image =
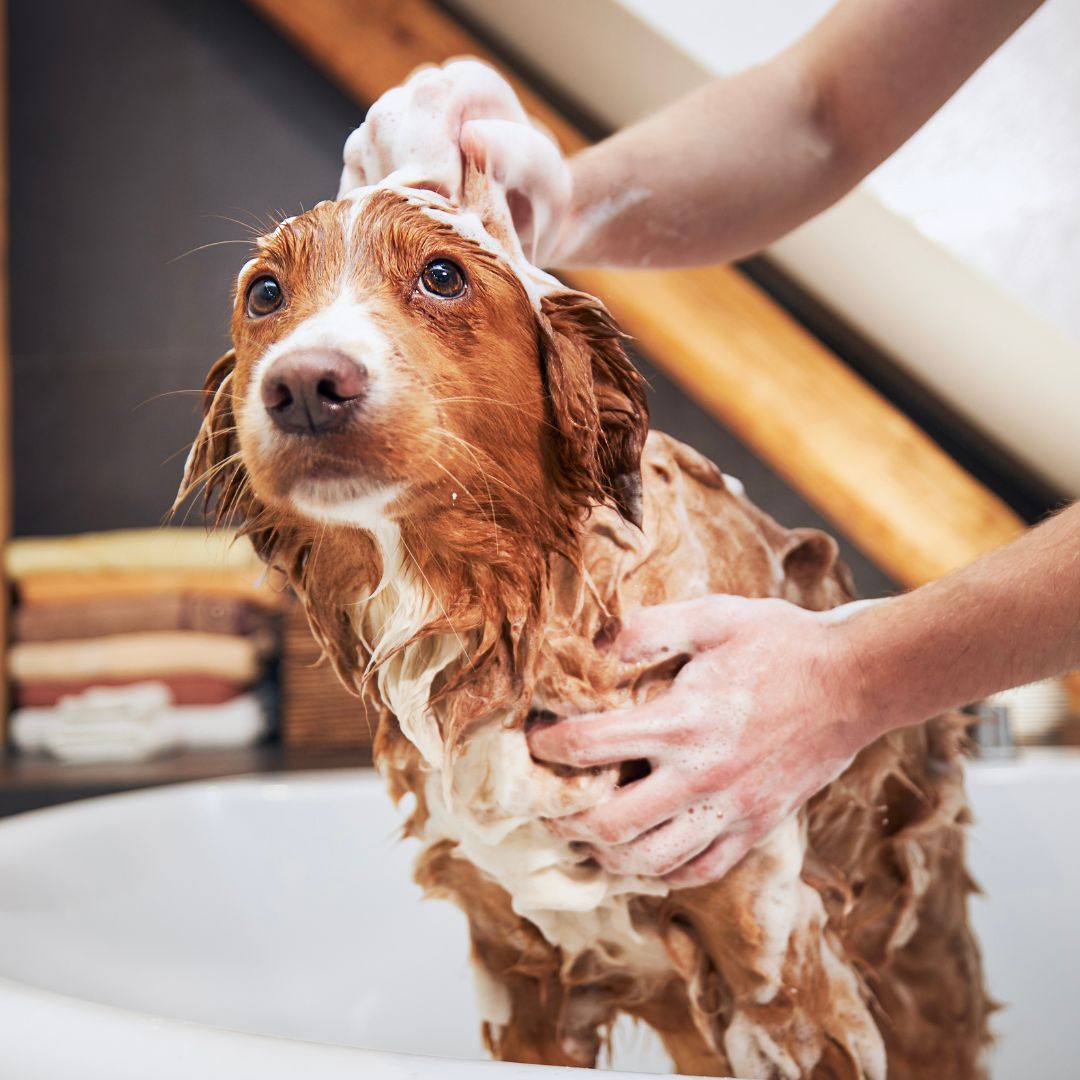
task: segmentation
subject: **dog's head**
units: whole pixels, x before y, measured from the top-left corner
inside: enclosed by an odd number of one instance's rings
[[[388,534],[430,553],[436,562],[514,563],[521,544],[566,550],[589,506],[607,502],[636,524],[641,520],[639,457],[648,425],[643,383],[621,346],[622,336],[601,304],[513,261],[476,216],[429,192],[375,187],[320,205],[263,236],[237,279],[232,325],[234,349],[215,364],[207,377],[204,420],[186,469],[183,493],[204,482],[221,515],[237,514],[266,559],[302,560],[305,546],[326,533],[371,533],[385,563]]]

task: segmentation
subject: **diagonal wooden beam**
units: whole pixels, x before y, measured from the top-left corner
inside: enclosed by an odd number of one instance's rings
[[[1024,526],[1010,509],[963,470],[919,429],[843,364],[740,273],[727,266],[675,271],[576,271],[562,275],[569,283],[600,296],[655,363],[698,400],[898,582],[908,587],[923,584],[1014,537]],[[248,0],[267,19],[361,105],[370,103],[420,65],[466,54],[497,61],[477,40],[429,0]],[[548,125],[568,153],[583,147],[587,140],[542,98],[505,70],[529,111]]]

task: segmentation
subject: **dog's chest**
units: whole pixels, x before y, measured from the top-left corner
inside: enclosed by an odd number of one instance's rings
[[[669,969],[667,954],[654,931],[634,924],[630,906],[633,897],[665,895],[668,889],[658,880],[608,873],[550,832],[544,821],[593,805],[610,791],[614,782],[609,770],[565,778],[531,760],[523,732],[495,722],[476,734],[448,771],[429,771],[424,791],[428,817],[423,830],[423,841],[434,844],[448,839],[456,844],[456,856],[466,859],[507,892],[515,912],[535,924],[550,943],[562,949],[567,962],[589,949],[614,966],[631,967],[643,973]]]
[[[748,521],[740,499],[726,488],[717,469],[664,435],[651,435],[643,461],[645,527],[640,532],[606,507],[593,510],[583,540],[583,572],[567,563],[554,567],[548,615],[538,645],[530,703],[533,708],[561,715],[644,700],[669,681],[654,672],[618,664],[596,640],[607,625],[639,606],[713,592],[727,577],[750,592],[771,592],[776,573],[771,551]],[[509,725],[504,717],[490,717],[455,755],[436,762],[429,752],[423,786],[428,817],[422,833],[425,842],[453,841],[457,855],[469,861],[508,892],[515,912],[533,922],[569,958],[588,949],[601,952],[611,963],[643,972],[669,970],[670,961],[655,931],[633,920],[633,898],[666,895],[667,887],[657,879],[609,873],[552,833],[544,822],[594,805],[610,795],[618,781],[616,768],[567,775],[532,760],[522,728]],[[432,727],[399,716],[403,732]]]

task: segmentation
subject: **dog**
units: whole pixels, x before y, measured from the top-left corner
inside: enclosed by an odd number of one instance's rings
[[[625,352],[623,335],[598,299],[565,287],[524,260],[505,206],[481,168],[468,162],[460,193],[390,181],[358,188],[283,222],[262,238],[237,278],[230,349],[206,377],[203,421],[186,466],[180,498],[202,487],[215,520],[238,522],[263,560],[287,576],[330,663],[377,722],[375,758],[394,799],[412,796],[406,832],[422,841],[416,876],[428,893],[453,899],[468,916],[486,1044],[502,1060],[592,1067],[617,1014],[628,1014],[655,1028],[681,1073],[754,1077],[967,1077],[980,1075],[990,1007],[968,918],[961,719],[953,715],[886,736],[865,749],[838,778],[713,885],[671,890],[661,880],[609,872],[544,824],[593,805],[635,776],[621,767],[576,771],[537,763],[528,753],[524,729],[538,718],[646,700],[671,682],[678,664],[621,665],[603,645],[637,607],[718,593],[780,597],[818,611],[852,600],[851,580],[826,533],[777,525],[710,461],[669,436],[649,431],[645,385]]]

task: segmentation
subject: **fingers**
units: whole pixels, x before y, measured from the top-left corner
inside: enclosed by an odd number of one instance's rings
[[[443,67],[428,66],[415,71],[405,83],[386,92],[370,107],[364,122],[346,141],[340,198],[357,187],[377,184],[392,176],[405,186],[429,186],[457,202],[462,182],[460,137],[464,123],[479,118],[508,122],[531,130],[528,118],[512,87],[494,68],[473,59],[450,62]]]
[[[456,112],[461,121],[479,117],[499,119],[524,124],[528,123],[528,117],[512,86],[496,69],[481,61],[467,59],[450,61],[435,71],[440,77],[432,82],[431,93],[436,102],[448,102],[447,111]]]
[[[663,727],[666,693],[644,705],[570,717],[538,725],[530,730],[527,735],[530,751],[538,760],[583,768],[651,758],[661,751],[665,743]]]
[[[714,843],[718,821],[698,811],[685,810],[670,820],[627,843],[606,848],[597,849],[594,854],[600,865],[611,872],[647,876],[665,876],[677,870],[697,857]]]
[[[664,875],[665,881],[673,888],[687,888],[706,884],[723,878],[751,849],[758,838],[753,831],[739,831],[723,834],[718,837],[701,853],[674,871]]]
[[[637,609],[628,616],[615,643],[616,654],[626,663],[648,662],[683,653],[695,653],[722,644],[730,638],[747,614],[746,604],[769,603],[765,600],[751,600],[741,597],[715,595],[697,599]]]
[[[671,818],[685,807],[687,800],[684,788],[672,774],[659,771],[614,792],[602,803],[585,811],[549,821],[551,830],[565,839],[610,845],[624,845]]]
[[[563,214],[570,197],[570,174],[558,146],[543,133],[531,125],[499,119],[484,118],[466,121],[461,130],[461,147],[464,157],[508,192],[516,192],[526,200],[530,214],[527,223],[514,216],[523,246],[531,249],[533,239],[544,235]]]

